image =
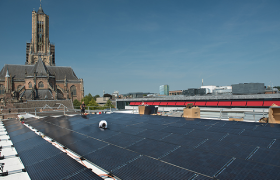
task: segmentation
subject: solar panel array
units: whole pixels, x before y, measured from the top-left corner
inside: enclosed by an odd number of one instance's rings
[[[30,119],[25,122],[29,124],[78,154],[122,179],[210,179],[214,178],[221,179],[276,179],[280,177],[280,142],[280,126],[276,124],[268,124],[199,119],[189,119],[174,117],[125,114],[113,113],[115,114],[109,114],[68,117],[63,116],[56,118],[49,117],[41,119]],[[108,122],[108,129],[103,131],[98,128],[99,121],[104,119]]]
[[[28,173],[31,179],[97,179],[103,179],[96,175],[90,170],[55,147],[50,143],[46,141],[21,123],[17,120],[13,119],[14,120],[9,120],[3,121],[6,129],[21,160],[25,167],[25,169]]]

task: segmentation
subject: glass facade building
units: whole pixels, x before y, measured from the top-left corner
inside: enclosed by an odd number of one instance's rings
[[[161,85],[159,88],[159,93],[160,95],[164,95],[169,96],[169,85]]]

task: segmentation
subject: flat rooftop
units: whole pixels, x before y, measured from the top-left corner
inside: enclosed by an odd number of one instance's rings
[[[188,119],[180,117],[172,117],[132,114],[113,113],[107,114],[80,116],[75,116],[45,117],[40,119],[32,118],[26,119],[25,122],[45,135],[53,139],[68,149],[110,173],[117,179],[280,179],[280,124],[271,124],[203,119]],[[43,174],[45,179],[54,178],[53,174],[58,174],[59,178],[72,177],[70,173],[75,173],[69,165],[55,169],[55,161],[49,161],[57,155],[51,155],[50,150],[55,151],[51,148],[46,148],[42,146],[50,143],[39,142],[38,135],[34,136],[32,131],[26,131],[22,124],[17,123],[16,120],[7,120],[3,123],[31,179]],[[106,120],[109,128],[103,131],[98,128],[99,120]],[[86,172],[95,177],[97,177],[79,166],[77,172]],[[48,168],[49,173],[42,173],[47,164]],[[33,145],[29,147],[23,145],[28,143]],[[67,159],[70,164],[75,163]]]

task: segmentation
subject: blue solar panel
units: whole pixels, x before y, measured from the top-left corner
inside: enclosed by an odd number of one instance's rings
[[[92,162],[93,162],[104,169],[108,170],[106,171],[111,171],[115,169],[116,168],[120,168],[120,167],[125,165],[126,164],[130,161],[134,159],[139,156],[139,155],[140,154],[120,148],[110,145],[109,146],[105,146],[105,147],[93,152],[86,155],[84,157]]]
[[[11,132],[9,131],[8,135],[11,137],[17,136],[25,133],[30,132],[30,128],[29,130],[28,128],[24,126],[24,127],[21,128],[21,129],[14,131]]]
[[[22,161],[25,166],[31,165],[40,161],[42,161],[53,156],[58,154],[63,153],[63,152],[49,143],[44,143],[40,145],[39,145],[27,150],[23,151],[21,151],[18,153]]]
[[[20,123],[15,123],[17,124],[8,125],[10,126],[6,127],[6,130],[10,132],[16,131],[24,128],[25,126],[24,125]]]
[[[141,156],[133,160],[123,167],[118,169],[113,170],[113,174],[122,179],[189,179],[195,175],[194,173],[168,164],[143,156]]]
[[[166,126],[166,128],[160,130],[160,131],[165,132],[179,134],[184,135],[189,133],[193,131],[194,129],[181,128],[173,127]]]
[[[240,128],[241,129],[234,129],[230,128],[226,127],[228,128],[224,127],[213,126],[210,128],[206,130],[212,132],[226,133],[239,135],[238,134],[244,130]]]
[[[206,138],[209,139],[218,140],[222,138],[222,137],[226,135],[226,133],[213,132],[201,130],[196,130],[192,131],[193,132],[187,134],[187,136],[196,138],[197,137],[203,138],[206,139]]]
[[[138,126],[145,129],[156,130],[158,131],[167,127],[166,125],[161,125],[146,123],[145,122],[142,126]],[[137,127],[136,125],[135,127]]]
[[[123,127],[125,128],[121,128],[119,131],[123,133],[132,134],[130,135],[135,135],[142,132],[146,130],[147,129],[142,128],[132,127]]]
[[[143,137],[136,136],[128,134],[120,133],[112,137],[110,137],[106,139],[103,140],[110,143],[111,143],[118,146],[125,147],[131,146],[131,145],[136,143],[141,140],[143,140]]]
[[[194,147],[198,145],[200,143],[206,140],[204,139],[206,138],[201,138],[197,137],[199,138],[190,137],[186,135],[172,134],[169,136],[165,137],[165,138],[161,140],[168,143],[170,143],[175,144],[187,147]]]
[[[170,152],[175,151],[175,150],[180,147],[178,145],[164,142],[162,142],[150,139],[145,139],[141,141],[128,147],[127,148],[133,151],[140,153],[144,155],[150,156],[155,158],[159,158],[165,155]]]
[[[263,147],[267,147],[273,139],[263,138],[249,136],[237,135],[233,135],[231,134],[225,138],[226,141],[234,143],[240,143],[248,145],[251,145]]]
[[[238,143],[233,143],[225,141],[227,140],[217,141],[213,140],[209,140],[205,142],[198,147],[197,146],[197,150],[211,152],[217,154],[225,155],[229,156],[238,157],[236,158],[246,159],[251,152],[257,147],[255,146],[251,146]]]
[[[65,146],[101,167],[124,179],[132,179],[137,176],[140,179],[175,179],[171,177],[182,179],[208,179],[215,176],[220,179],[239,179],[257,178],[256,174],[262,175],[269,171],[277,174],[280,164],[277,162],[280,160],[279,153],[280,146],[277,138],[280,131],[277,125],[272,127],[258,123],[235,122],[199,119],[174,118],[170,117],[126,114],[111,114],[103,115],[89,115],[86,120],[80,116],[71,117],[47,118],[40,120],[28,121],[35,126],[42,128],[45,134],[52,137]],[[98,128],[99,120],[107,120],[109,129],[102,131]],[[246,174],[240,174],[238,165],[245,169],[253,169],[246,171],[241,171]],[[10,122],[11,129],[19,128]],[[275,175],[270,175],[266,177],[278,177]],[[259,172],[255,173],[258,167]],[[25,139],[26,143],[30,139]],[[65,128],[73,130],[71,131],[65,129]],[[272,129],[271,133],[268,129]],[[93,138],[85,138],[89,136]]]
[[[146,130],[142,132],[136,135],[139,136],[152,139],[156,140],[160,140],[165,137],[171,134],[171,133],[157,131],[155,130]]]
[[[88,133],[87,135],[94,138],[100,139],[102,140],[116,135],[120,133],[112,130],[107,129],[105,130],[98,128],[98,126],[95,126],[96,130],[91,132],[92,133]]]
[[[87,138],[87,136],[74,132],[70,131],[72,132],[70,132],[67,134],[63,136],[56,137],[55,140],[59,142],[59,143],[63,145],[67,145],[72,144],[80,140],[82,140],[86,138]]]
[[[13,143],[17,143],[37,136],[39,136],[32,131],[28,129],[29,131],[30,132],[26,132],[26,133],[15,136],[10,137]]]
[[[98,150],[100,148],[107,146],[108,144],[104,142],[96,140],[92,138],[86,138],[79,141],[74,142],[76,143],[69,144],[65,144],[66,147],[78,154],[82,156],[83,156],[91,152]]]
[[[85,169],[87,168],[80,170],[82,171],[75,172],[75,173],[63,178],[63,179],[68,180],[102,180],[104,179],[99,176],[95,174],[89,169]]]
[[[43,139],[39,136],[34,136],[36,137],[33,137],[29,139],[18,142],[15,142],[14,145],[18,153],[19,153],[26,150],[31,149],[42,144],[44,144],[49,143]]]
[[[278,150],[269,149],[265,148],[259,148],[258,150],[253,153],[249,160],[249,161],[253,161],[266,164],[273,165],[280,167],[280,163],[279,158],[280,160],[280,155]]]
[[[231,158],[232,157],[224,156],[207,152],[204,152],[192,149],[181,147],[174,152],[162,158],[162,160],[176,165],[187,169],[207,175],[212,177],[215,173],[225,165]]]
[[[244,130],[246,131],[242,132],[242,135],[251,136],[263,138],[267,138],[280,139],[280,133],[278,132],[272,132],[274,131],[268,132],[266,130],[264,134],[261,130],[262,129],[258,129],[258,128],[254,130]]]
[[[279,179],[280,175],[280,168],[275,166],[271,166],[266,164],[255,163],[248,161],[239,159],[235,159],[232,163],[219,174],[217,174],[217,178],[220,179]]]
[[[61,153],[44,160],[25,167],[31,179],[63,179],[70,176],[71,175],[73,176],[78,173],[87,168],[84,167],[84,166],[77,162],[75,160],[63,153]],[[96,177],[95,174],[92,176]]]

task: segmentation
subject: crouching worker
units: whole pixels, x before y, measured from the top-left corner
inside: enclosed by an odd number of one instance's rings
[[[107,129],[107,122],[105,120],[101,120],[99,123],[99,128],[106,129]]]

